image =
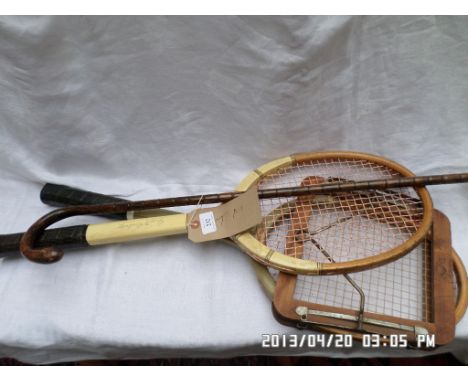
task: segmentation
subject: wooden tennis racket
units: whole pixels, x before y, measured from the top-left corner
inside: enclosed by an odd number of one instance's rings
[[[336,274],[362,270],[381,265],[403,256],[420,242],[430,227],[432,212],[432,206],[428,192],[419,185],[468,181],[468,174],[446,176],[416,177],[405,168],[389,160],[366,154],[347,152],[324,153],[298,154],[271,162],[259,168],[247,176],[234,193],[214,194],[136,202],[117,203],[95,206],[81,206],[59,209],[45,216],[33,225],[22,238],[21,251],[30,260],[45,263],[57,261],[64,254],[60,249],[50,247],[39,249],[32,248],[36,239],[46,227],[66,217],[88,214],[122,213],[152,208],[191,204],[221,202],[230,200],[251,187],[258,187],[263,219],[262,225],[237,235],[231,238],[241,249],[257,261],[285,272],[305,274]],[[119,222],[90,225],[83,230],[78,241],[91,245],[95,245],[186,233],[187,215],[174,215],[154,218],[145,218],[123,223]],[[286,225],[271,226],[271,219],[264,218],[273,212],[281,216],[294,216],[297,209],[304,210],[305,205],[312,216],[308,234],[327,236],[336,243],[341,242],[342,252],[334,253],[335,263],[325,262],[313,252],[302,251],[300,256],[285,248],[289,240]],[[303,185],[303,179],[320,179],[319,184]],[[300,205],[294,202],[299,197],[303,197]]]
[[[273,307],[277,317],[281,322],[303,327],[317,328],[328,331],[348,331],[362,337],[362,333],[375,333],[387,338],[391,335],[405,334],[409,342],[416,342],[418,336],[434,335],[436,344],[440,345],[450,342],[454,336],[455,323],[460,320],[466,310],[467,298],[466,272],[460,260],[451,247],[449,221],[442,213],[434,210],[434,223],[431,231],[419,245],[404,257],[386,265],[359,273],[319,277],[297,276],[280,273],[276,282]]]

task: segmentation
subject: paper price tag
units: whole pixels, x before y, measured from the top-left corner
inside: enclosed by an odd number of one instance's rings
[[[214,215],[215,214],[211,211],[199,214],[199,218],[202,232],[203,235],[206,235],[210,233],[216,232],[217,228],[216,227],[216,223]]]
[[[194,242],[201,242],[215,240],[233,236],[261,223],[261,213],[257,190],[256,188],[251,188],[240,196],[226,203],[216,207],[199,209],[187,214],[187,218],[188,238]]]

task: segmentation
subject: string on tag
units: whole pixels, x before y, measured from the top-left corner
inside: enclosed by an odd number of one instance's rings
[[[187,226],[191,226],[192,221],[196,214],[196,211],[201,208],[201,203],[204,197],[204,194],[202,194],[196,205],[194,210],[190,212],[191,216],[189,220],[188,221]]]

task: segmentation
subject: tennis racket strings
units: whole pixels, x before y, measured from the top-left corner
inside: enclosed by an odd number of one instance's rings
[[[340,262],[369,257],[377,253],[388,251],[410,239],[417,231],[422,221],[424,210],[423,202],[414,189],[405,188],[397,191],[389,190],[366,190],[304,198],[300,202],[294,203],[292,198],[262,199],[261,204],[263,215],[268,215],[273,211],[276,216],[285,217],[279,221],[272,218],[270,227],[265,222],[258,230],[265,229],[268,233],[266,242],[268,247],[284,253],[288,252],[292,256],[319,261],[324,261],[323,253],[310,239],[314,239],[332,255],[335,262]],[[382,178],[388,178],[400,175],[390,168],[360,160],[329,161],[323,160],[297,165],[264,178],[259,184],[259,188],[277,188],[302,184],[303,179],[313,176],[322,179],[322,182],[333,182],[337,179],[346,182]],[[287,247],[289,236],[298,234],[289,228],[304,219],[308,220],[306,227],[309,238],[305,238],[305,247],[303,252],[299,253],[291,240],[291,247]],[[302,212],[309,209],[308,217]]]

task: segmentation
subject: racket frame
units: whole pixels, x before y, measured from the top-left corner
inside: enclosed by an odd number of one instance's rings
[[[425,279],[430,278],[431,282],[429,296],[423,297],[433,299],[428,306],[432,307],[431,321],[414,320],[363,311],[361,322],[358,317],[360,312],[356,310],[298,300],[294,298],[297,276],[280,272],[276,283],[273,302],[273,309],[277,317],[281,322],[290,324],[323,328],[329,328],[348,331],[356,330],[360,323],[364,332],[388,336],[394,334],[406,334],[409,342],[415,342],[418,334],[425,335],[434,333],[436,344],[441,345],[449,342],[454,338],[455,316],[455,308],[453,292],[453,259],[450,238],[450,224],[446,216],[437,211],[434,215],[434,224],[432,230],[433,237],[430,254],[430,262],[432,275],[426,275]],[[466,299],[463,295],[465,287],[460,293],[458,305],[466,307]]]
[[[420,198],[423,205],[423,217],[420,225],[414,234],[406,241],[390,250],[376,255],[354,260],[334,263],[323,263],[292,257],[271,249],[258,240],[254,232],[248,230],[231,238],[240,248],[255,260],[263,264],[277,269],[286,273],[312,275],[340,274],[360,271],[382,265],[400,258],[416,247],[423,239],[431,227],[433,208],[431,198],[426,188],[419,187],[414,189]],[[330,151],[332,152],[300,153],[278,159],[262,166],[253,171],[242,180],[236,190],[241,192],[245,191],[251,187],[255,187],[263,177],[285,167],[321,160],[362,160],[372,162],[390,168],[405,177],[415,176],[412,172],[397,163],[385,158],[364,153],[348,151]]]

